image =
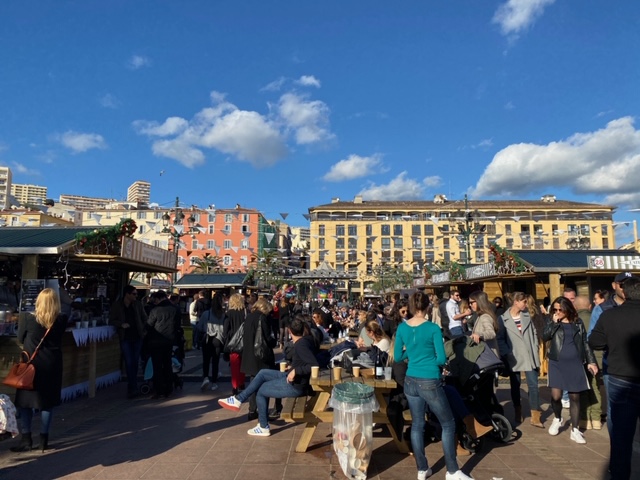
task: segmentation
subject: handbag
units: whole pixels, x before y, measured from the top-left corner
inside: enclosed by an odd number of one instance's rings
[[[243,342],[244,332],[244,322],[243,322],[225,345],[224,350],[225,353],[240,353],[243,351],[243,347],[244,341]]]
[[[10,369],[8,374],[3,381],[3,384],[17,389],[30,390],[34,390],[34,382],[36,370],[32,362],[36,355],[42,343],[49,332],[48,328],[36,348],[33,354],[29,357],[28,352],[24,351],[21,352],[21,358],[23,354],[26,357],[27,361],[14,364]]]
[[[264,337],[262,329],[262,323],[263,321],[261,317],[258,322],[258,327],[256,331],[254,343],[254,354],[258,359],[262,360],[266,358],[267,353],[268,345]]]

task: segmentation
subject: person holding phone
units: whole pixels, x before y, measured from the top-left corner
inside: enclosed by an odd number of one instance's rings
[[[551,406],[555,417],[548,431],[550,435],[557,435],[564,421],[562,417],[562,390],[569,391],[570,405],[569,409],[572,428],[570,436],[571,440],[583,445],[587,442],[579,429],[580,392],[590,389],[585,367],[594,375],[599,371],[594,354],[588,344],[586,330],[572,302],[564,297],[559,297],[552,303],[550,315],[543,331],[543,340],[550,341],[548,354],[549,362],[548,382],[551,389]]]

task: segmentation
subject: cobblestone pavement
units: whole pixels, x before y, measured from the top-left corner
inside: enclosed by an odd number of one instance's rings
[[[247,436],[246,431],[251,425],[244,414],[235,414],[219,407],[216,399],[230,394],[230,383],[222,381],[217,391],[200,392],[198,352],[191,352],[184,372],[186,380],[183,390],[164,400],[125,399],[126,384],[122,383],[100,390],[95,399],[81,398],[55,409],[50,441],[52,449],[45,452],[13,453],[8,450],[17,440],[7,440],[0,444],[0,479],[181,479],[252,480],[345,478],[332,449],[329,424],[319,426],[307,453],[295,453],[295,447],[304,427],[277,422],[272,423],[273,433],[268,439]],[[531,427],[526,420],[515,432],[513,440],[508,443],[486,441],[480,453],[459,459],[463,470],[479,480],[558,479],[607,479],[608,435],[606,429],[586,432],[587,445],[578,445],[569,440],[569,430],[565,427],[557,437],[549,436],[546,430]],[[413,456],[397,453],[387,431],[374,428],[374,450],[368,475],[371,479],[388,480],[417,478]],[[434,471],[433,479],[445,479],[441,445],[436,443],[427,447],[427,456]],[[511,417],[508,388],[502,384],[498,390],[499,399],[506,404],[506,417]],[[640,478],[640,453],[636,452],[634,458],[634,473]],[[548,390],[541,387],[542,401],[548,402]],[[543,403],[544,418],[548,417],[548,403]],[[33,431],[39,431],[36,418]]]

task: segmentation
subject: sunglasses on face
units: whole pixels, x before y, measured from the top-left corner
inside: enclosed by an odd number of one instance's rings
[[[554,308],[553,311],[556,312],[565,312],[560,308]]]

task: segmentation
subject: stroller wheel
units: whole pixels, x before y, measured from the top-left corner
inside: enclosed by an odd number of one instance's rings
[[[147,395],[150,393],[151,389],[151,385],[148,383],[145,383],[141,384],[139,389],[141,394],[143,395]]]
[[[467,450],[472,453],[476,453],[480,448],[481,443],[481,439],[475,439],[465,432],[460,437],[460,442],[463,448]]]
[[[503,416],[497,413],[495,413],[491,416],[494,427],[493,436],[499,440],[505,443],[511,440],[512,434],[512,428],[510,422]]]

